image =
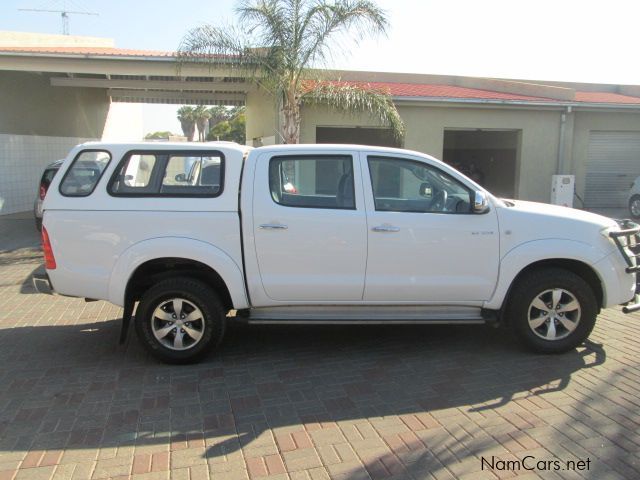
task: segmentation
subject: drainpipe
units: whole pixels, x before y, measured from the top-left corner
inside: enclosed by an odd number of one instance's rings
[[[565,111],[561,112],[561,116],[559,134],[559,143],[557,165],[557,174],[563,174],[565,170],[565,166],[566,138],[566,125],[567,115],[572,113],[572,106],[567,106]]]

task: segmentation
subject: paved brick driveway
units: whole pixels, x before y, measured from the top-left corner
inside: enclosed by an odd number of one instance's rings
[[[146,355],[133,339],[125,348],[117,345],[120,310],[106,303],[34,294],[28,278],[41,260],[37,245],[30,217],[0,217],[0,479],[89,479],[112,478],[155,479],[303,479],[506,478],[517,474],[535,478],[640,478],[640,422],[639,315],[624,316],[617,309],[604,311],[590,342],[576,351],[562,356],[536,356],[520,351],[502,331],[481,327],[365,328],[232,328],[220,352],[197,366],[175,367],[158,364]],[[577,473],[544,470],[583,460],[590,468]],[[536,470],[505,470],[506,462],[517,460]],[[482,464],[481,457],[494,464],[493,470]],[[536,463],[545,459],[561,463]]]

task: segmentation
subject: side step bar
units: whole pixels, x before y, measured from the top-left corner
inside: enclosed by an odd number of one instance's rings
[[[481,309],[477,307],[455,306],[372,306],[351,305],[338,306],[273,307],[268,307],[249,310],[237,311],[236,319],[251,324],[325,325],[356,325],[367,324],[371,325],[390,324],[404,325],[421,324],[458,324],[462,325],[492,323],[497,322],[497,312]]]
[[[346,319],[342,320],[312,319],[308,318],[299,320],[283,319],[248,319],[247,323],[254,325],[418,325],[422,324],[441,325],[460,325],[483,324],[487,321],[483,319],[459,319],[455,320],[447,319],[425,319],[405,320],[401,319],[395,320],[378,320],[374,319],[370,320],[358,320]]]

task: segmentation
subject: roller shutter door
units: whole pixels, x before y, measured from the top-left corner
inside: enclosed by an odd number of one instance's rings
[[[585,207],[590,208],[614,208],[625,207],[628,192],[631,184],[640,174],[640,132],[604,132],[594,131],[590,132],[585,191]]]

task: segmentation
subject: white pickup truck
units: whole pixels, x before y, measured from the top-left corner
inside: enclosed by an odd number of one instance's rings
[[[539,352],[562,352],[576,347],[590,335],[600,309],[624,303],[626,312],[637,310],[635,245],[640,226],[577,210],[536,203],[498,199],[453,168],[429,156],[405,150],[351,145],[297,145],[250,148],[228,142],[206,143],[150,143],[128,144],[86,143],[73,148],[52,183],[44,201],[43,242],[47,275],[37,281],[63,295],[107,300],[124,308],[122,340],[133,317],[139,339],[150,352],[166,362],[192,362],[221,342],[227,322],[324,324],[329,323],[501,323],[510,326],[523,344]]]

